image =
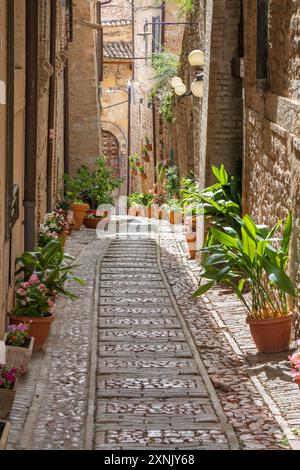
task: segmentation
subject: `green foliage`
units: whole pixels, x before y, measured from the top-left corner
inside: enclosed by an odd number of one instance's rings
[[[129,207],[137,207],[139,206],[150,207],[153,199],[153,195],[149,193],[140,193],[136,192],[138,193],[133,193],[129,196],[128,201]]]
[[[60,242],[55,240],[51,240],[43,248],[38,248],[33,252],[24,252],[22,256],[16,260],[16,263],[19,267],[14,274],[18,275],[22,273],[23,277],[22,281],[27,281],[33,273],[36,273],[37,275],[50,291],[60,293],[72,299],[78,298],[64,287],[67,281],[74,281],[82,285],[84,284],[84,281],[73,273],[74,270],[78,265],[73,264],[74,258],[64,253],[64,250]]]
[[[282,237],[273,238],[283,223],[280,219],[271,229],[263,225],[257,225],[247,214],[242,218],[235,216],[235,220],[239,223],[240,229],[236,230],[231,227],[223,227],[223,230],[211,228],[212,235],[214,240],[214,245],[210,245],[200,250],[206,254],[203,265],[201,279],[207,279],[207,283],[201,285],[193,296],[201,295],[212,287],[222,282],[231,285],[234,289],[237,296],[248,310],[248,316],[255,319],[276,318],[289,314],[287,296],[296,296],[295,287],[285,271],[288,260],[288,253],[291,235],[292,221],[291,213],[289,214],[285,223]],[[244,286],[248,286],[250,290],[250,297],[244,294]]]
[[[137,168],[137,163],[139,159],[139,154],[136,152],[134,153],[128,157],[129,163],[129,165],[132,170],[136,170]]]
[[[159,101],[159,110],[163,117],[167,123],[173,123],[173,118],[172,111],[174,95],[173,89],[170,84],[171,79],[176,76],[179,64],[179,56],[167,51],[155,55],[152,59],[152,66],[155,72],[153,79],[154,83],[151,93],[151,96],[157,98]]]
[[[165,161],[161,161],[161,160],[157,162],[157,164],[155,170],[157,177],[159,183],[163,183],[166,173],[168,166],[167,162]]]
[[[167,199],[177,198],[179,197],[180,185],[179,171],[177,166],[175,165],[174,165],[167,168],[165,174],[165,188]]]
[[[65,192],[66,196],[70,201],[75,202],[81,201],[88,204],[91,209],[97,209],[100,204],[112,204],[112,192],[121,185],[122,179],[113,177],[110,169],[106,165],[106,159],[103,155],[96,160],[96,170],[92,171],[86,166],[84,165],[79,169],[76,176],[72,177],[69,175],[64,175]]]

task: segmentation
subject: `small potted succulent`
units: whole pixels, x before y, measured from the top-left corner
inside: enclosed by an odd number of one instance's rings
[[[152,152],[153,147],[152,146],[150,139],[148,136],[145,136],[145,148],[148,152]]]
[[[18,280],[17,284],[16,297],[16,306],[10,314],[9,312],[10,323],[13,324],[18,325],[22,323],[30,322],[29,327],[29,334],[35,338],[33,350],[40,350],[47,339],[50,329],[51,324],[55,318],[55,299],[43,280],[42,281],[37,273],[33,273],[27,281]]]
[[[10,412],[13,405],[14,400],[16,391],[16,368],[11,368],[5,365],[0,364],[0,419],[5,419]]]
[[[149,163],[150,161],[150,156],[147,149],[145,147],[142,152],[142,157],[144,162]]]
[[[7,444],[9,432],[11,427],[10,422],[6,421],[0,420],[0,451],[3,450],[5,450]]]
[[[34,341],[34,337],[29,336],[29,326],[25,323],[20,323],[17,325],[9,325],[8,330],[4,337],[4,340],[6,348],[6,365],[9,367],[14,367],[19,372],[24,374],[27,370],[32,354]]]
[[[131,175],[133,176],[137,176],[137,169],[139,162],[138,163],[139,156],[137,152],[136,152],[128,157],[130,169],[131,171]]]
[[[147,178],[147,174],[146,176],[144,165],[143,167],[142,165],[138,167],[138,171],[142,179],[146,179]]]

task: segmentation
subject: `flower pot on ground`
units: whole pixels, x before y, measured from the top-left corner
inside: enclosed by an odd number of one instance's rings
[[[147,207],[147,217],[150,218],[152,217],[152,208],[151,207]]]
[[[47,339],[49,334],[51,325],[55,318],[55,313],[48,313],[47,316],[40,317],[36,317],[18,316],[10,313],[8,314],[10,321],[10,325],[18,325],[22,323],[30,321],[29,333],[34,339],[33,351],[41,350]]]
[[[186,239],[188,246],[189,255],[191,259],[195,259],[196,249],[196,234],[195,232],[191,232],[186,234]]]
[[[236,230],[231,227],[221,230],[211,227],[209,240],[214,240],[213,245],[208,245],[199,251],[204,252],[203,269],[200,280],[207,279],[207,284],[201,284],[199,288],[193,295],[201,295],[216,285],[226,284],[232,287],[243,304],[247,312],[247,319],[255,344],[260,352],[280,352],[289,348],[293,316],[290,311],[290,298],[296,296],[296,291],[293,283],[285,271],[287,266],[290,240],[292,231],[292,217],[290,213],[286,220],[281,236],[276,236],[282,224],[281,220],[270,229],[262,225],[256,225],[248,215],[237,219],[240,225],[240,230]],[[245,284],[249,293],[244,291]]]
[[[81,203],[77,202],[79,203],[72,203],[70,207],[70,208],[73,212],[74,222],[74,228],[78,231],[83,223],[83,221],[84,217],[89,208],[89,205],[85,203]]]
[[[85,217],[83,221],[86,228],[91,229],[96,229],[98,224],[104,217],[105,216],[97,217],[96,215],[93,215]]]
[[[17,380],[16,379],[16,369],[8,367],[5,365],[0,365],[0,419],[6,418],[10,412],[12,408],[15,396]]]
[[[32,354],[34,342],[34,337],[30,337],[29,333],[29,329],[30,325],[23,323],[19,323],[19,325],[10,325],[8,328],[8,332],[4,335],[4,340],[6,348],[6,366],[15,368],[18,372],[23,373],[27,372],[28,367]]]
[[[0,450],[5,450],[7,444],[9,433],[11,426],[10,422],[6,421],[0,420]]]

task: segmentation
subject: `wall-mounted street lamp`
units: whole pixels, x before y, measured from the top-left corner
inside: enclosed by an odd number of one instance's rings
[[[187,96],[194,95],[195,97],[202,98],[203,96],[203,73],[204,59],[204,55],[203,51],[199,50],[193,50],[189,55],[189,64],[193,67],[197,68],[196,76],[194,80],[191,85],[191,91],[187,93],[187,88],[180,77],[174,77],[171,81],[171,85],[174,89],[175,94],[178,96]]]

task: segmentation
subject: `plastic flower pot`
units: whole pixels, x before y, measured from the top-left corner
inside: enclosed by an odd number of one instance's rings
[[[38,317],[20,316],[9,314],[10,324],[28,323],[30,321],[28,333],[31,336],[35,338],[33,347],[33,351],[41,350],[48,337],[51,325],[55,318],[55,314],[52,313],[45,317]]]
[[[23,347],[17,346],[6,345],[6,365],[11,368],[16,368],[18,372],[23,374],[28,370],[28,366],[32,355],[34,342],[34,337],[30,337],[30,342],[27,347]],[[4,337],[5,344],[8,334],[6,333]]]
[[[10,422],[6,421],[0,421],[0,450],[5,450],[7,444],[9,432],[11,427]]]
[[[70,207],[70,208],[73,212],[74,222],[74,228],[77,230],[79,230],[83,222],[84,217],[89,208],[89,206],[88,204],[80,203],[73,203]]]
[[[0,388],[0,419],[2,419],[6,418],[9,414],[12,408],[16,392],[17,383],[17,379],[12,389],[8,389]]]
[[[259,319],[259,320],[247,318],[246,321],[249,325],[253,340],[259,352],[266,353],[275,353],[285,351],[289,349],[292,326],[294,315],[292,313],[285,316],[278,318]]]
[[[195,258],[196,250],[196,234],[195,232],[191,232],[187,234],[186,235],[186,240],[188,245],[189,255],[191,259],[193,259]]]

